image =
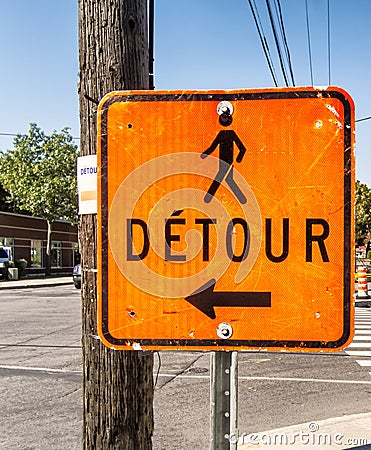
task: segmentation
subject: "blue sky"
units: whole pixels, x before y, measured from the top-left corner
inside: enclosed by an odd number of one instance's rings
[[[79,137],[79,121],[77,88],[78,74],[77,0],[0,0],[0,56],[1,60],[0,79],[1,92],[0,133],[26,133],[30,122],[35,122],[47,133],[69,126],[74,137]],[[261,45],[248,0],[155,0],[155,89],[226,89],[270,87],[274,85]],[[345,88],[354,99],[357,119],[371,116],[371,61],[370,57],[371,39],[371,2],[367,0],[330,0],[330,76],[328,60],[327,0],[307,0],[311,47],[313,84],[319,86],[331,84]],[[311,86],[305,0],[280,0],[296,86]],[[356,123],[356,177],[371,187],[371,120]],[[267,13],[265,0],[255,0],[274,64],[279,86],[284,86]],[[11,148],[13,138],[0,135],[0,150]]]

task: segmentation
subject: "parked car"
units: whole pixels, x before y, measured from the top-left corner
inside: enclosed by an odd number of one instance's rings
[[[7,263],[9,263],[10,259],[9,253],[8,252],[6,248],[2,247],[0,247],[0,277],[2,278],[6,278],[7,276]]]
[[[7,248],[1,247],[0,248],[0,267],[4,267],[6,265],[3,263],[9,262],[10,259],[9,254],[6,249]]]
[[[81,289],[81,264],[78,264],[73,267],[73,282],[76,289]]]

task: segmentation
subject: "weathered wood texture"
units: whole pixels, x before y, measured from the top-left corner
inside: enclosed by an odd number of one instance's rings
[[[97,291],[96,254],[97,223],[95,215],[83,215],[80,222],[79,235],[83,269],[82,300],[83,394],[83,448],[96,450],[121,449],[130,450],[151,449],[153,428],[153,382],[152,378],[153,356],[133,351],[116,351],[105,348],[97,337]],[[114,90],[129,89],[149,89],[148,61],[147,0],[79,0],[79,57],[80,69],[79,82],[81,137],[81,155],[96,154],[97,102],[107,93]]]

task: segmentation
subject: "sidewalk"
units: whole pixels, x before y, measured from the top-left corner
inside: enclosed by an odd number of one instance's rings
[[[311,449],[315,448],[322,449],[371,449],[371,411],[370,413],[356,414],[314,422],[307,423],[290,426],[268,431],[246,435],[240,435],[238,446],[238,450],[246,450],[251,448],[268,450],[279,449]]]
[[[19,280],[0,280],[0,290],[5,289],[10,289],[33,288],[44,287],[60,285],[68,285],[73,283],[72,274],[69,276],[63,276],[27,278],[23,278]]]

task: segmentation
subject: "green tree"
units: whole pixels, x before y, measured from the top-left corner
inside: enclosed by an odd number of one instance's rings
[[[15,212],[12,210],[12,206],[8,203],[10,203],[10,194],[5,190],[1,184],[0,185],[0,211],[9,212]]]
[[[13,142],[13,149],[5,152],[0,152],[0,182],[5,190],[9,195],[7,202],[12,203],[14,207],[22,211],[26,211],[35,216],[45,219],[48,225],[46,257],[46,275],[50,275],[50,261],[52,230],[52,225],[56,220],[65,219],[72,222],[76,220],[77,210],[76,164],[78,153],[77,146],[73,143],[73,139],[66,127],[59,132],[54,131],[51,135],[47,135],[35,124],[31,122],[28,134],[17,135]]]
[[[0,183],[0,211],[5,212],[20,214],[30,215],[31,214],[27,211],[21,211],[14,203],[11,196],[4,188]]]
[[[366,185],[357,180],[356,185],[356,201],[355,210],[356,232],[356,241],[357,245],[364,245],[366,242],[371,240],[371,189]]]

